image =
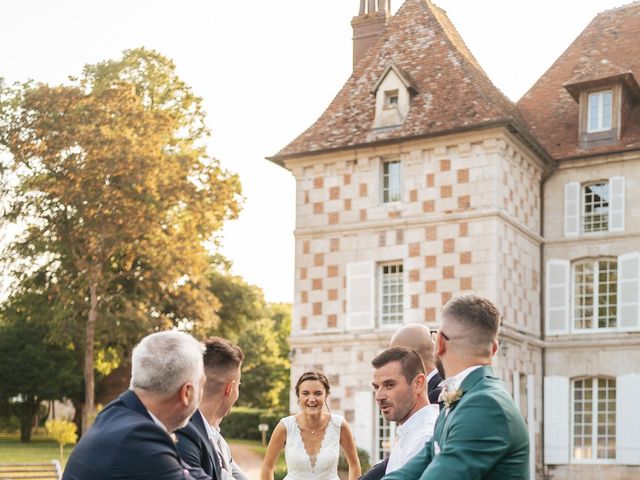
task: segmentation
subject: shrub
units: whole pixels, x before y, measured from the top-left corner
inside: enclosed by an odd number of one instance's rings
[[[370,462],[369,455],[367,451],[361,448],[357,448],[357,452],[361,467],[362,472],[366,472],[371,468]],[[348,464],[344,455],[341,450],[339,459],[338,468],[340,470],[348,471]]]
[[[65,420],[50,420],[45,423],[45,428],[49,437],[56,441],[60,447],[60,463],[63,464],[63,449],[65,444],[75,444],[77,440],[77,426],[72,422]]]
[[[258,431],[258,424],[265,423],[269,425],[269,429],[267,433],[267,440],[270,438],[271,434],[281,418],[287,415],[286,413],[277,413],[266,410],[242,407],[235,407],[232,411],[221,423],[221,432],[226,438],[256,440],[261,441],[261,432]]]

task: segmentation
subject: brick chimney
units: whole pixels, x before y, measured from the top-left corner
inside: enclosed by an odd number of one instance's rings
[[[360,7],[358,16],[354,17],[351,22],[353,29],[353,70],[355,71],[357,65],[367,51],[376,41],[385,28],[390,15],[391,5],[390,7],[391,0],[360,0]]]

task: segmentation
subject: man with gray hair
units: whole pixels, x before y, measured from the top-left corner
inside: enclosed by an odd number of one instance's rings
[[[171,433],[185,425],[201,401],[205,379],[203,364],[203,346],[188,334],[176,331],[165,331],[148,335],[134,348],[132,356],[132,374],[130,389],[105,407],[74,449],[67,463],[62,480],[110,480],[115,479],[148,480],[181,480],[191,478],[181,461]]]

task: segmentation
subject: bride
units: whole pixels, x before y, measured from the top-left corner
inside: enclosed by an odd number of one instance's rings
[[[274,468],[280,453],[284,448],[287,467],[286,480],[338,480],[337,468],[340,446],[343,450],[349,467],[349,480],[355,480],[362,474],[354,440],[346,420],[341,416],[332,414],[324,409],[330,390],[330,386],[327,377],[319,371],[305,372],[298,380],[295,390],[300,408],[300,413],[283,418],[273,431],[265,456],[261,473],[261,480],[273,480]]]

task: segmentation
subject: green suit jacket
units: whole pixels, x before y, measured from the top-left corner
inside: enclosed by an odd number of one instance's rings
[[[495,377],[490,366],[483,366],[470,373],[464,380],[460,388],[463,392],[461,399],[449,408],[442,409],[436,423],[433,437],[424,448],[402,468],[385,476],[383,480],[464,480],[468,479],[507,480],[529,480],[529,445],[526,425],[514,402],[499,379]]]

